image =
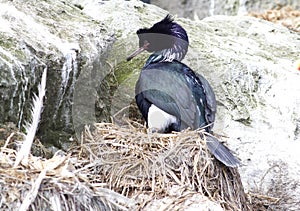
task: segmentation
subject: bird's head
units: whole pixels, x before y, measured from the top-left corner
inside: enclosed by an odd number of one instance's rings
[[[151,28],[144,28],[140,29],[136,32],[138,36],[139,40],[139,49],[132,54],[127,58],[128,61],[137,55],[145,50],[149,52],[161,52],[161,54],[167,54],[168,56],[173,55],[174,59],[182,60],[185,55],[187,51],[188,45],[188,37],[186,32],[180,25],[173,21],[173,18],[168,14],[164,19],[159,22],[155,23]]]

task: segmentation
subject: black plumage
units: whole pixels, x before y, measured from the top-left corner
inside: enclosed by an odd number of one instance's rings
[[[141,72],[140,76],[136,84],[136,102],[149,127],[158,126],[152,129],[161,132],[179,131],[188,128],[195,129],[204,127],[206,132],[210,133],[215,119],[216,107],[216,102],[215,95],[210,85],[206,79],[181,62],[187,52],[189,41],[185,30],[168,15],[161,21],[155,24],[150,28],[139,29],[137,32],[140,48],[126,59],[129,60],[141,52],[145,50],[152,52]],[[219,142],[215,137],[208,135],[206,137],[208,147],[212,154],[220,161],[226,165],[232,167],[238,166],[239,162],[224,145]]]

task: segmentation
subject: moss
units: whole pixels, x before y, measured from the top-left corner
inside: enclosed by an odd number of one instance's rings
[[[124,61],[120,63],[115,67],[114,71],[116,78],[116,79],[119,84],[123,82],[129,77],[137,70],[141,70],[143,65],[145,61],[145,59],[143,58],[138,58],[131,62]],[[132,84],[128,85],[131,86],[135,86]]]
[[[19,45],[18,44],[16,40],[12,38],[0,33],[0,46],[6,50],[11,54],[17,58],[21,60],[24,60],[25,58],[24,52],[20,49],[15,47]],[[5,54],[1,54],[1,57],[5,59],[7,61],[12,62],[10,57],[6,56]]]
[[[118,40],[119,37],[120,39],[123,33],[123,30],[119,30],[115,31],[115,34],[114,34]]]
[[[8,49],[13,48],[11,47],[15,46],[12,38],[6,37],[4,34],[0,33],[0,39],[1,37],[0,42],[0,46]]]
[[[145,61],[145,57],[140,56],[136,58],[130,62],[123,60],[116,65],[113,69],[111,73],[107,74],[103,81],[101,83],[98,90],[98,97],[96,103],[96,119],[107,122],[111,121],[111,116],[115,114],[115,112],[120,110],[124,108],[124,106],[128,106],[133,98],[135,84],[140,71]]]
[[[146,6],[145,5],[141,6],[139,6],[135,5],[134,7],[139,13],[144,14],[146,12],[148,11],[146,10],[145,9]]]

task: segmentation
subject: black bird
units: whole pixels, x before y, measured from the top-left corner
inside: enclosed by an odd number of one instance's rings
[[[142,70],[139,78],[136,84],[136,102],[138,107],[146,121],[148,127],[155,131],[162,132],[180,131],[187,128],[195,129],[204,127],[207,133],[212,133],[212,129],[215,118],[216,108],[216,102],[215,95],[208,81],[202,76],[194,72],[191,68],[180,62],[185,56],[187,52],[189,43],[187,33],[180,25],[173,21],[169,14],[164,19],[154,25],[150,28],[139,29],[137,32],[140,48],[127,58],[128,61],[143,51],[153,52],[148,59]],[[213,136],[206,135],[207,145],[212,154],[220,161],[227,166],[231,167],[235,167],[239,165],[239,161],[234,157],[230,151]]]

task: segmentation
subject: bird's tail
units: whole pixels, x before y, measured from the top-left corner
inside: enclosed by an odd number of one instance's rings
[[[228,148],[218,141],[218,139],[214,137],[209,135],[205,135],[207,146],[210,152],[214,155],[216,159],[223,163],[225,165],[229,167],[235,167],[239,166],[240,162],[230,151]]]

